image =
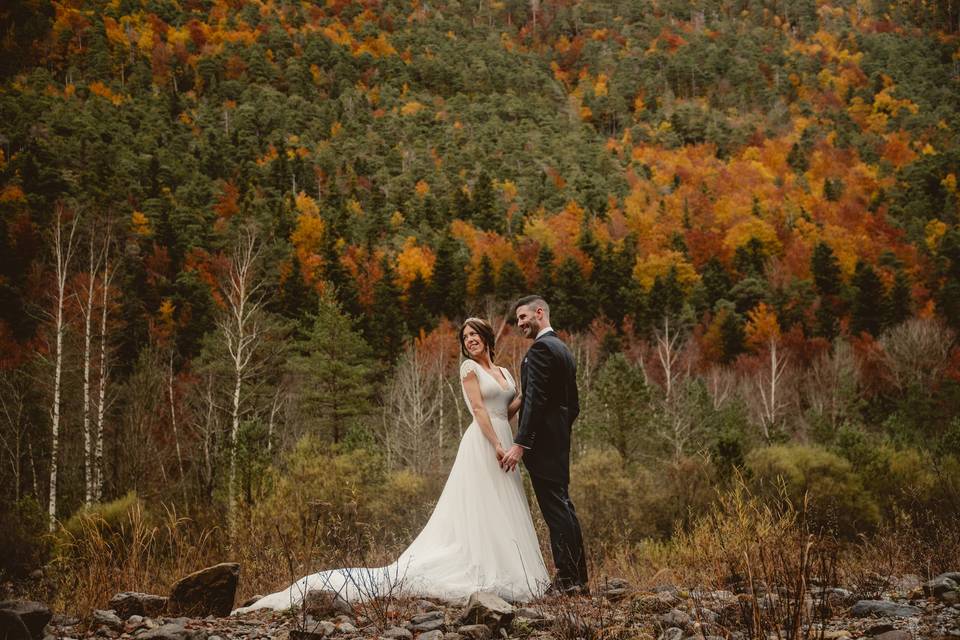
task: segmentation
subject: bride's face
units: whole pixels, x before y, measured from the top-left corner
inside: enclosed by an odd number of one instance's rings
[[[486,347],[480,335],[469,325],[463,331],[464,344],[469,355],[472,359],[476,359],[482,355],[486,350]]]

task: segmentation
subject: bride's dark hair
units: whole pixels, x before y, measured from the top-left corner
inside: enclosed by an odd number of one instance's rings
[[[479,318],[472,317],[466,319],[461,326],[458,335],[462,353],[465,358],[471,358],[465,346],[464,332],[467,327],[474,329],[477,333],[485,346],[489,351],[491,360],[494,358],[495,336],[493,329],[490,324],[484,320]]]

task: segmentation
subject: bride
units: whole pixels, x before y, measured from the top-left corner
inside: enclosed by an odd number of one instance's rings
[[[493,364],[495,336],[487,321],[471,317],[462,324],[458,337],[465,360],[459,369],[463,393],[473,419],[462,438],[454,462],[441,495],[424,529],[392,565],[376,568],[333,569],[306,576],[290,586],[233,612],[237,614],[264,608],[283,610],[299,604],[308,590],[334,590],[349,602],[397,592],[450,600],[460,600],[479,590],[491,591],[510,601],[527,601],[543,594],[549,582],[518,468],[505,472],[498,463],[505,453],[504,444],[513,440],[509,419],[520,409],[520,395],[510,371]]]

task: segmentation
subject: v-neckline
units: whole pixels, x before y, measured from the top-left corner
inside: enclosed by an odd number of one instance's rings
[[[508,380],[501,367],[496,367],[501,370],[501,374],[503,377],[507,385],[506,387],[500,384],[499,380],[493,376],[493,374],[486,370],[483,366],[478,363],[478,367],[492,379],[502,391],[510,391],[510,381]]]

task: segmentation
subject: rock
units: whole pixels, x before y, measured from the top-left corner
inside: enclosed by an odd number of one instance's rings
[[[891,630],[875,636],[873,636],[873,640],[912,640],[913,638],[912,634],[905,630]]]
[[[443,621],[444,619],[444,613],[440,610],[434,610],[415,615],[409,622],[409,626],[414,626],[438,620]]]
[[[43,637],[44,629],[52,617],[52,613],[47,606],[39,602],[15,600],[0,601],[0,611],[7,612],[3,618],[3,622],[10,625],[11,633],[22,633],[21,625],[26,628],[30,638],[39,639]],[[22,624],[18,626],[14,621],[15,616]]]
[[[92,613],[92,626],[95,628],[103,626],[114,631],[120,631],[123,627],[123,622],[113,610],[94,610]]]
[[[429,600],[421,599],[416,602],[417,611],[424,612],[436,611],[441,608],[435,603]]]
[[[922,586],[923,582],[919,575],[911,574],[905,574],[896,580],[896,586],[899,591],[906,593],[918,588]]]
[[[337,632],[348,635],[353,634],[357,632],[357,628],[353,624],[349,622],[342,622],[338,624],[337,623],[336,628]]]
[[[686,613],[678,609],[672,609],[669,613],[658,616],[658,620],[666,627],[675,627],[686,628],[690,623],[690,616]]]
[[[921,614],[921,610],[916,607],[883,600],[860,600],[851,609],[851,614],[855,617],[865,617],[873,615],[879,616],[898,617],[907,617],[916,616]]]
[[[942,574],[922,585],[923,590],[925,595],[940,598],[946,593],[959,590],[960,586],[959,581],[950,577],[953,576],[960,578],[960,574],[952,573]]]
[[[0,609],[0,638],[7,640],[31,640],[32,638],[29,630],[21,619],[17,614],[10,610]]]
[[[443,635],[442,640],[465,640],[463,636],[458,633],[454,632],[448,632]]]
[[[413,632],[433,632],[435,631],[440,632],[445,626],[444,618],[441,615],[441,617],[423,621],[424,622],[415,623],[411,622],[407,628]]]
[[[200,570],[182,578],[173,585],[168,602],[168,608],[174,614],[182,614],[200,617],[211,615],[222,617],[229,616],[233,606],[240,570],[239,563],[222,563],[217,565]]]
[[[476,592],[470,596],[466,606],[459,616],[460,623],[465,625],[484,624],[488,626],[494,631],[500,628],[508,628],[515,614],[514,608],[504,600],[495,594],[488,592]]]
[[[672,627],[663,631],[659,636],[658,640],[682,640],[684,634],[681,628]]]
[[[624,579],[620,578],[610,578],[600,585],[600,595],[612,601],[620,601],[634,591],[632,585]]]
[[[402,627],[393,627],[388,629],[381,634],[381,637],[396,640],[412,640],[413,634],[408,630]]]
[[[524,607],[516,609],[514,612],[516,617],[521,617],[526,618],[532,620],[542,619],[545,617],[543,613],[535,608],[527,607]]]
[[[864,633],[869,636],[873,636],[888,632],[894,630],[893,625],[888,623],[883,623],[868,628]]]
[[[656,595],[644,595],[633,602],[633,607],[636,612],[642,614],[661,614],[669,612],[673,607],[674,604],[672,596],[668,599],[662,598],[660,593]]]
[[[156,617],[162,614],[166,607],[168,598],[161,596],[136,592],[122,592],[114,595],[108,603],[108,607],[116,612],[116,614],[122,621],[134,615],[149,617]]]
[[[319,618],[323,618],[338,614],[351,615],[353,612],[351,605],[347,602],[337,593],[331,590],[310,589],[307,593],[303,603],[304,610],[309,614]]]
[[[846,630],[825,630],[822,635],[823,640],[842,640],[850,638],[851,636],[850,632]]]
[[[443,632],[436,630],[432,630],[421,634],[416,640],[443,640],[444,636]]]
[[[308,626],[308,630],[327,636],[333,635],[336,632],[337,628],[332,622],[326,621],[322,621],[318,622],[315,622]]]
[[[492,633],[489,627],[483,624],[475,624],[462,626],[456,632],[471,640],[488,640],[492,637]]]
[[[179,624],[169,622],[135,637],[139,640],[200,640],[206,638],[206,634],[202,631],[189,631]]]

